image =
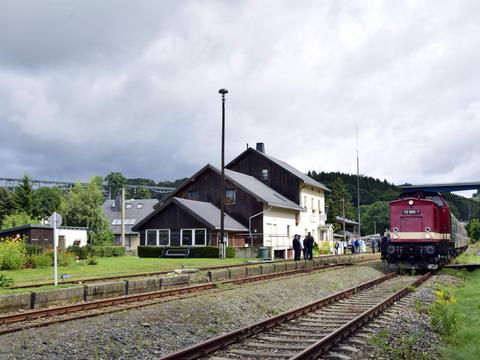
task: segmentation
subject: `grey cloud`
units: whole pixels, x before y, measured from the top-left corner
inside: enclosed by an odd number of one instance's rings
[[[227,159],[245,149],[245,143],[264,142],[270,154],[288,161],[303,170],[355,172],[355,127],[358,125],[362,173],[398,182],[433,181],[437,179],[460,180],[480,177],[480,169],[461,162],[478,163],[477,141],[479,114],[474,105],[478,100],[480,79],[476,70],[480,53],[475,44],[480,25],[477,2],[377,3],[302,2],[301,6],[287,1],[244,2],[198,1],[126,2],[128,1],[85,1],[3,2],[0,6],[0,131],[5,139],[0,145],[0,160],[7,160],[2,176],[20,176],[24,173],[43,178],[85,179],[92,175],[120,171],[131,177],[149,177],[159,180],[187,176],[207,162],[218,164],[220,159],[220,98],[216,90],[227,86]]]

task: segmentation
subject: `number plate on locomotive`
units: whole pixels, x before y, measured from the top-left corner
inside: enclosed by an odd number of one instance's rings
[[[404,209],[403,211],[402,209],[402,214],[407,215],[416,215],[421,214],[421,210],[419,209]]]

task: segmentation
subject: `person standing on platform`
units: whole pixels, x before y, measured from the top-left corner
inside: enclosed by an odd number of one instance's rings
[[[335,256],[336,255],[338,255],[339,251],[339,249],[340,245],[338,241],[336,241],[334,247]]]
[[[295,261],[299,261],[301,257],[302,247],[300,240],[300,236],[297,234],[295,234],[293,240],[294,259]]]
[[[308,233],[304,240],[304,245],[306,249],[306,260],[313,260],[313,252],[314,238],[312,237],[310,232],[308,232]]]
[[[343,242],[343,254],[347,254],[348,243],[345,239]]]
[[[375,253],[376,241],[375,239],[372,239],[371,242],[372,253]]]

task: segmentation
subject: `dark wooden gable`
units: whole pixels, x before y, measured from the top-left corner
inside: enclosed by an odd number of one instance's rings
[[[299,199],[300,180],[294,175],[282,167],[251,148],[250,148],[226,166],[231,170],[249,175],[254,177],[295,203],[300,204]],[[262,177],[262,172],[265,168],[268,172],[268,180],[264,180]]]
[[[200,221],[196,218],[173,202],[166,206],[147,221],[138,227],[138,230],[140,234],[140,244],[145,244],[145,230],[154,229],[170,229],[170,244],[176,246],[180,245],[180,229],[196,229],[207,228],[207,237],[211,232],[207,225]]]
[[[220,174],[209,168],[207,168],[199,174],[181,189],[175,193],[175,197],[195,200],[209,202],[220,209],[220,184],[221,178]],[[236,202],[233,204],[225,204],[225,212],[243,225],[248,228],[249,217],[262,211],[263,209],[263,204],[250,194],[229,181],[226,180],[225,190],[236,190]],[[255,224],[257,229],[262,229],[261,224]],[[262,217],[258,217],[253,220],[257,221]],[[192,195],[197,198],[192,199]]]
[[[172,229],[205,228],[208,226],[202,222],[174,203],[173,202],[168,205],[146,222],[140,226],[139,230],[141,231],[149,229]]]

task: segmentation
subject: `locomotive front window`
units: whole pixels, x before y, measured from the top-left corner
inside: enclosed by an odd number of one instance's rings
[[[441,197],[439,196],[426,196],[425,198],[433,201],[437,206],[441,207],[445,205],[445,204]]]

